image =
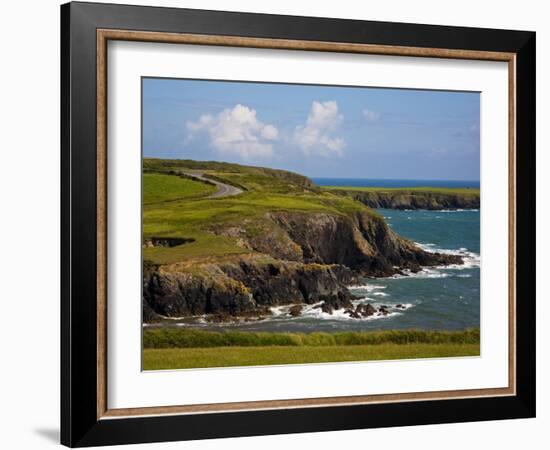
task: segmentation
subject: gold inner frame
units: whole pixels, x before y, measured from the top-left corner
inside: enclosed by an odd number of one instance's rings
[[[166,33],[106,29],[97,29],[97,36],[97,339],[97,419],[111,419],[119,417],[229,412],[248,410],[281,409],[430,400],[436,400],[481,397],[512,396],[516,394],[516,235],[516,178],[515,161],[516,149],[515,140],[516,118],[516,53],[380,45],[332,42],[255,38],[232,36]],[[509,219],[508,223],[509,273],[508,299],[509,305],[509,356],[508,387],[497,388],[406,393],[256,401],[192,405],[156,406],[133,408],[109,409],[107,403],[107,291],[106,287],[107,277],[107,100],[107,44],[109,40],[188,44],[330,52],[372,54],[399,56],[483,60],[507,62],[509,77],[509,142],[508,149],[509,193]]]

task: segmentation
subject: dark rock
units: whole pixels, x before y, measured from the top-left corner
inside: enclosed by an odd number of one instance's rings
[[[299,304],[292,306],[289,310],[289,315],[293,317],[296,317],[301,315],[303,307],[303,305]]]
[[[360,319],[361,317],[361,315],[359,313],[352,309],[346,309],[345,312],[347,314],[352,318],[356,319]]]
[[[355,313],[363,317],[369,317],[375,314],[376,313],[376,309],[369,303],[367,304],[359,304],[356,308]]]
[[[291,240],[301,248],[304,262],[323,264],[337,264],[351,269],[363,275],[376,277],[393,275],[404,269],[419,271],[422,266],[432,266],[448,264],[461,264],[463,259],[459,256],[426,252],[408,240],[400,237],[390,229],[382,218],[364,210],[350,217],[319,213],[274,213],[270,216]]]
[[[321,310],[325,313],[332,315],[334,310],[332,306],[330,304],[324,303],[321,306]]]
[[[181,238],[159,237],[151,237],[146,239],[145,239],[143,243],[143,247],[173,247],[185,244],[194,242],[196,240],[193,238]]]
[[[226,263],[222,265],[205,265],[202,270],[191,273],[160,268],[144,273],[143,300],[144,321],[155,321],[155,315],[173,317],[208,314],[214,315],[218,314],[243,317],[260,309],[278,305],[325,302],[332,310],[351,306],[351,295],[345,286],[356,278],[350,269],[333,265],[306,264],[293,262],[274,262],[266,263],[251,258],[243,259],[233,263]]]
[[[170,317],[209,314],[222,314],[239,315],[256,309],[256,304],[249,290],[241,283],[226,277],[222,274],[217,277],[210,277],[198,276],[187,273],[177,272],[166,272],[160,271],[152,274],[144,280],[144,311],[149,308],[157,314]]]

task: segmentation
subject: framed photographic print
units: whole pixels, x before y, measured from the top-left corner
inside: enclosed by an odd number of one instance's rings
[[[531,417],[535,415],[535,33],[529,32],[85,3],[62,5],[62,320],[62,444],[84,446]]]

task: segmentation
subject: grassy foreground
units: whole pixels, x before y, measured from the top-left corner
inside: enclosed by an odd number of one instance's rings
[[[143,348],[191,348],[226,347],[230,346],[241,347],[284,346],[337,346],[395,344],[476,344],[480,342],[480,330],[475,328],[457,331],[401,330],[369,331],[357,332],[321,332],[305,333],[226,331],[221,332],[192,329],[170,328],[148,328],[143,331]]]
[[[374,345],[300,346],[231,347],[199,348],[165,349],[145,349],[143,355],[143,370],[149,370],[178,369],[241,366],[337,362],[427,358],[467,356],[478,356],[480,352],[479,344],[389,344]]]
[[[143,358],[143,369],[151,370],[239,366],[360,361],[426,358],[441,357],[476,356],[480,354],[480,340],[479,329],[455,331],[394,330],[373,332],[309,333],[260,333],[232,331],[218,332],[170,328],[144,329],[143,340],[144,347]]]

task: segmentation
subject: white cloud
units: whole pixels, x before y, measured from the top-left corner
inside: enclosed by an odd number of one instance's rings
[[[364,116],[367,121],[375,121],[379,120],[381,116],[380,112],[373,111],[366,108],[363,110],[363,114]]]
[[[272,141],[277,140],[279,132],[276,127],[270,124],[265,124],[258,120],[255,110],[240,104],[238,104],[231,109],[225,109],[216,116],[209,114],[202,115],[196,122],[187,121],[187,128],[191,134],[205,131],[209,135],[211,145],[220,153],[236,155],[246,160],[262,157],[269,157],[273,155]]]
[[[278,130],[272,125],[269,125],[269,124],[262,128],[261,134],[263,138],[270,140],[276,140],[278,137]]]
[[[296,127],[294,134],[294,141],[302,150],[307,155],[318,155],[328,157],[334,155],[341,156],[346,142],[341,138],[333,136],[334,132],[343,120],[343,116],[338,111],[338,106],[336,101],[330,101],[322,102],[314,101],[312,105],[305,125]]]

